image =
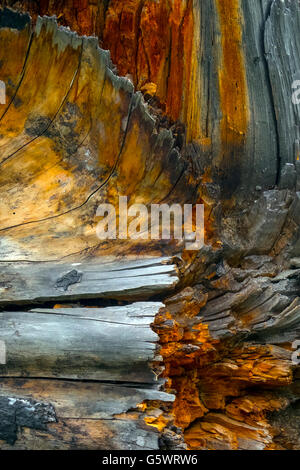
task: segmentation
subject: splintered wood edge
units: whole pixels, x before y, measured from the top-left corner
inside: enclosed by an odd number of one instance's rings
[[[178,267],[172,263],[172,258],[156,258],[152,259],[144,259],[133,261],[118,261],[105,263],[99,259],[91,263],[71,263],[67,264],[49,263],[0,263],[1,282],[0,291],[0,304],[26,304],[49,301],[63,301],[84,299],[101,298],[136,300],[146,299],[156,295],[167,293],[173,290],[179,281]]]
[[[83,380],[93,380],[111,382],[121,382],[135,384],[146,384],[158,387],[159,383],[151,367],[156,358],[158,337],[151,327],[156,315],[163,306],[161,302],[146,302],[117,307],[98,309],[77,309],[73,314],[71,309],[37,311],[7,311],[0,313],[0,340],[6,344],[6,363],[0,366],[0,375],[14,377],[35,377]]]
[[[38,308],[28,311],[0,312],[0,340],[6,343],[7,363],[0,366],[0,408],[12,412],[26,407],[26,420],[15,423],[15,430],[12,434],[7,425],[0,429],[0,449],[32,448],[31,438],[42,448],[68,445],[69,433],[74,439],[71,444],[76,448],[86,447],[85,436],[86,431],[92,442],[88,445],[98,449],[107,448],[107,438],[113,438],[108,447],[112,449],[158,449],[159,433],[155,427],[148,426],[144,420],[144,404],[150,402],[171,404],[175,399],[174,395],[161,391],[164,381],[158,378],[153,369],[155,362],[161,360],[157,354],[158,335],[150,328],[156,315],[163,306],[162,302],[137,302],[129,305],[101,308],[66,308],[52,309]],[[21,425],[23,430],[21,440],[17,432]],[[36,434],[41,426],[44,430],[43,436]]]

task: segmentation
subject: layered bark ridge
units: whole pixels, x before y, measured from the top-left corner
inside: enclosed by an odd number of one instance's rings
[[[2,2],[37,13],[58,15],[60,22],[83,34],[98,34],[101,46],[109,50],[122,78],[116,75],[109,54],[98,48],[98,39],[82,37],[56,25],[54,19],[38,18],[35,27],[27,16],[18,16],[5,9],[0,18],[0,79],[7,83],[8,102],[1,114],[1,247],[3,303],[12,305],[16,271],[25,267],[17,262],[55,262],[67,257],[67,262],[76,263],[120,255],[128,258],[146,253],[152,256],[177,255],[163,263],[176,264],[180,282],[155,294],[162,303],[152,325],[159,337],[160,353],[150,365],[157,375],[166,380],[165,395],[147,398],[135,391],[135,407],[130,399],[119,413],[111,411],[97,422],[82,396],[95,397],[101,391],[80,385],[77,393],[65,377],[64,390],[72,389],[72,407],[68,402],[53,415],[63,393],[58,383],[48,395],[41,383],[11,378],[1,379],[4,411],[7,396],[46,402],[40,426],[55,427],[56,438],[26,426],[16,446],[31,448],[38,437],[50,445],[71,448],[74,434],[81,448],[88,446],[86,436],[91,436],[93,449],[108,437],[113,448],[136,448],[138,442],[120,442],[119,436],[123,425],[127,436],[141,432],[144,445],[155,448],[158,436],[161,448],[220,449],[299,449],[299,366],[292,359],[294,341],[299,338],[300,320],[299,291],[300,246],[298,136],[299,106],[292,105],[292,83],[300,69],[299,38],[300,8],[298,2],[257,0],[253,4],[245,0],[185,1],[111,1],[103,2]],[[119,195],[130,195],[130,202],[204,202],[206,207],[206,246],[198,253],[188,253],[175,244],[121,242],[100,244],[95,233],[95,211],[100,202],[116,202]],[[80,415],[68,421],[68,413],[80,401]],[[131,81],[143,92],[148,104],[135,92]],[[103,298],[101,289],[83,297]],[[78,291],[74,288],[73,302],[79,300]],[[133,294],[121,300],[135,302]],[[19,284],[26,287],[21,276],[17,277]]]

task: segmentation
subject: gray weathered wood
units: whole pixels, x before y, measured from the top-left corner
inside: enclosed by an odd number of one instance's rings
[[[155,259],[144,259],[133,261],[117,261],[111,262],[103,260],[95,262],[61,264],[57,263],[0,263],[0,304],[15,303],[29,303],[48,300],[61,301],[89,298],[135,299],[143,299],[172,290],[178,282],[178,276],[175,265],[171,264],[171,258],[159,258]]]
[[[270,13],[265,25],[265,50],[269,71],[275,109],[277,120],[277,133],[280,168],[280,186],[283,188],[295,188],[296,178],[300,176],[299,155],[300,130],[299,126],[300,106],[292,103],[292,95],[296,90],[292,88],[293,82],[300,79],[300,49],[297,37],[299,33],[300,23],[300,5],[298,1],[281,0],[283,1],[273,1],[270,9]]]
[[[73,449],[112,449],[116,450],[145,449],[158,449],[158,433],[154,427],[147,427],[144,421],[144,413],[139,410],[137,405],[142,404],[145,400],[152,399],[170,403],[174,400],[174,396],[152,390],[137,389],[90,382],[76,382],[49,380],[29,379],[0,379],[0,449],[17,449],[21,450],[32,449],[38,450]],[[125,413],[132,411],[131,416]]]
[[[137,405],[141,403],[145,400],[156,400],[164,402],[170,402],[174,401],[174,395],[147,388],[142,389],[117,385],[105,384],[94,382],[77,382],[72,381],[13,378],[2,378],[0,382],[0,397],[14,397],[18,399],[31,399],[44,402],[51,402],[58,418],[89,419],[112,419],[115,415],[124,413],[131,409],[135,409]],[[91,403],[95,404],[91,407]]]
[[[155,301],[105,309],[64,309],[48,311],[12,312],[0,312],[0,340],[5,342],[7,353],[6,365],[0,365],[0,376],[27,377],[50,377],[133,383],[159,385],[149,363],[155,359],[157,348],[158,337],[150,326],[163,304]]]

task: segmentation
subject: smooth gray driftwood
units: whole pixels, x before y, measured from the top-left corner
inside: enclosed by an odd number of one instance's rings
[[[0,312],[0,340],[5,342],[7,353],[6,364],[0,366],[0,376],[25,377],[64,378],[92,380],[127,383],[159,385],[155,375],[150,366],[156,355],[158,337],[151,328],[151,324],[163,304],[158,302],[146,302],[119,307],[92,309],[68,309],[21,312]]]
[[[173,289],[179,280],[176,268],[171,262],[171,258],[159,258],[155,259],[144,259],[133,261],[123,261],[107,262],[103,261],[65,264],[53,263],[0,263],[0,304],[15,303],[13,304],[29,303],[40,301],[62,301],[87,298],[104,298],[133,300],[146,299],[156,294],[167,292]]]

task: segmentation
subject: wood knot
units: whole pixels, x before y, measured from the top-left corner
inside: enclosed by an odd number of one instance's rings
[[[58,279],[55,285],[56,288],[63,288],[65,292],[66,291],[67,291],[69,286],[78,283],[80,283],[82,278],[82,273],[80,273],[76,270],[72,270]]]

